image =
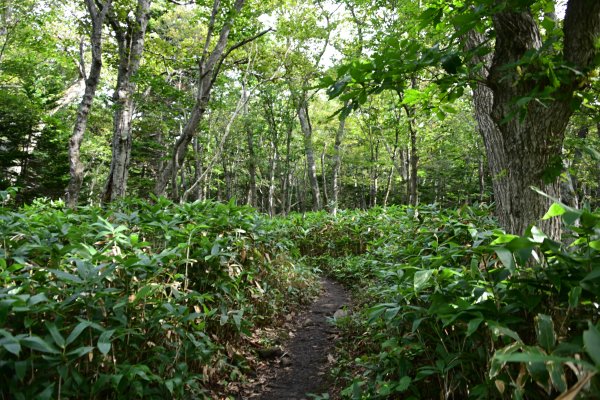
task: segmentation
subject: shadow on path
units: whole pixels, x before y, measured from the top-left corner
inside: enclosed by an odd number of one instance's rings
[[[330,321],[334,316],[343,315],[345,311],[338,311],[349,302],[348,295],[340,284],[325,278],[322,282],[323,290],[320,296],[313,304],[310,309],[299,316],[301,322],[293,336],[283,348],[283,355],[277,360],[279,364],[272,363],[267,373],[271,378],[267,381],[260,394],[252,397],[253,399],[270,400],[295,400],[310,399],[309,393],[320,395],[328,392],[328,385],[326,378],[336,338],[336,328]]]

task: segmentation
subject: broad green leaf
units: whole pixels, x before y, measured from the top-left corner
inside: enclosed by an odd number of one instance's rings
[[[499,247],[495,249],[495,251],[503,265],[512,273],[516,272],[515,271],[515,264],[514,257],[511,251],[505,248]]]
[[[557,391],[562,393],[566,391],[568,387],[567,386],[566,376],[561,363],[556,362],[552,361],[546,362],[546,364],[550,377],[552,384]]]
[[[551,362],[562,363],[571,362],[571,363],[588,367],[591,367],[589,363],[575,358],[550,355],[543,354],[539,353],[527,352],[518,352],[520,353],[504,354],[500,354],[496,353],[493,358],[501,362],[514,362],[537,363],[544,363]]]
[[[21,346],[18,340],[15,338],[11,336],[9,339],[9,337],[5,337],[0,339],[0,346],[3,347],[9,352],[17,356],[19,356],[21,350]]]
[[[427,285],[433,274],[433,270],[420,270],[415,273],[414,278],[414,290],[417,292]]]
[[[46,326],[53,339],[55,344],[60,347],[64,349],[66,344],[65,341],[64,337],[63,337],[54,323],[46,321]]]
[[[69,356],[73,356],[77,358],[81,357],[92,352],[94,348],[93,346],[82,346],[84,347],[80,347],[68,352],[67,355]]]
[[[63,271],[54,269],[50,269],[49,271],[53,273],[57,278],[63,281],[67,281],[75,283],[82,283],[83,281],[82,279],[77,276],[74,275]]]
[[[560,204],[556,203],[553,203],[547,213],[543,216],[543,220],[549,219],[558,216],[563,215],[566,211],[564,207]]]
[[[487,323],[492,332],[494,336],[506,336],[510,337],[518,342],[522,342],[522,341],[518,334],[514,331],[510,329],[495,322],[489,321]]]
[[[483,321],[483,318],[476,318],[469,321],[466,336],[468,337],[472,335],[478,328]]]
[[[111,347],[111,343],[110,339],[113,334],[116,330],[107,330],[101,334],[98,340],[97,346],[99,351],[103,354],[106,355],[110,351]]]
[[[88,321],[80,321],[66,339],[66,344],[67,346],[74,342],[79,336],[86,328],[91,326],[92,323]]]
[[[33,350],[39,351],[44,353],[55,354],[61,354],[51,343],[46,342],[38,336],[29,336],[21,339],[21,344]]]
[[[600,251],[600,240],[595,240],[597,241],[592,241],[589,243],[589,247],[596,250]]]
[[[45,294],[43,293],[39,293],[35,295],[28,299],[27,304],[28,306],[32,306],[38,304],[42,302],[47,302],[48,300]]]
[[[549,352],[554,348],[556,340],[556,336],[552,319],[550,316],[543,314],[538,314],[535,319],[536,325],[536,332],[539,345],[545,350]]]
[[[584,331],[583,336],[584,347],[586,351],[590,357],[595,363],[597,368],[600,368],[600,333],[596,327],[590,322],[588,330]]]
[[[595,280],[599,278],[600,278],[600,267],[595,267],[591,272],[586,275],[582,281],[582,282]]]

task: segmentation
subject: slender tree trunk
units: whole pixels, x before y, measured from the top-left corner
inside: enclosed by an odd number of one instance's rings
[[[108,15],[115,32],[119,49],[119,64],[117,82],[113,96],[115,106],[112,148],[112,159],[108,177],[103,196],[103,201],[108,202],[122,197],[126,195],[129,168],[132,144],[132,122],[134,111],[134,95],[136,86],[132,78],[137,74],[140,64],[144,48],[145,33],[149,21],[151,0],[138,0],[136,12],[135,23],[124,30],[114,16]]]
[[[276,134],[272,139],[270,144],[272,152],[270,160],[269,169],[269,180],[268,203],[268,211],[270,216],[274,216],[276,213],[275,204],[276,174],[276,170],[278,166],[279,156],[278,146],[276,138]]]
[[[312,128],[308,112],[308,101],[306,97],[306,93],[303,93],[299,101],[298,108],[298,115],[304,139],[304,145],[307,164],[308,174],[312,196],[312,208],[314,212],[322,209],[321,196],[316,171],[316,165],[315,161],[312,137]]]
[[[85,3],[92,21],[92,29],[90,39],[92,58],[89,73],[85,81],[85,92],[78,109],[75,123],[72,135],[69,141],[70,180],[66,192],[66,198],[68,206],[72,208],[76,206],[78,202],[84,175],[84,166],[80,158],[80,150],[92,105],[101,74],[102,64],[102,29],[106,15],[112,4],[112,0],[105,0],[100,10],[93,0],[86,0]],[[81,65],[81,72],[85,75],[85,67]]]
[[[284,215],[290,214],[292,203],[292,198],[293,190],[291,190],[292,181],[293,175],[291,165],[291,146],[293,129],[293,125],[290,123],[288,126],[286,136],[286,149],[285,166],[285,170],[282,175],[282,193]]]
[[[257,207],[257,198],[256,175],[256,165],[257,161],[254,146],[254,136],[252,131],[248,125],[246,128],[246,132],[248,151],[248,162],[249,180],[248,195],[247,204],[253,207]]]
[[[419,200],[418,197],[418,161],[419,159],[417,145],[417,133],[414,127],[414,110],[410,107],[404,106],[407,118],[407,125],[409,130],[410,138],[409,174],[408,185],[408,201],[410,205],[417,205]]]
[[[346,119],[345,115],[341,115],[339,121],[338,130],[337,128],[334,146],[334,161],[332,177],[332,213],[336,216],[339,205],[340,184],[339,181],[340,180],[341,164],[342,143],[344,136]],[[348,107],[348,102],[345,102],[344,107]]]
[[[327,206],[329,203],[328,193],[327,189],[326,170],[326,166],[325,162],[327,143],[325,143],[322,150],[320,158],[321,164],[322,180],[323,196],[324,206]]]

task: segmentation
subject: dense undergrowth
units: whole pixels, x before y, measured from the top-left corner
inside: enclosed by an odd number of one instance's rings
[[[534,227],[526,237],[509,236],[496,228],[488,210],[464,207],[458,210],[441,210],[434,207],[373,209],[365,212],[342,212],[336,217],[322,213],[291,217],[287,222],[295,240],[306,255],[321,268],[355,290],[356,309],[352,317],[339,322],[346,334],[340,349],[342,356],[334,373],[346,399],[483,399],[506,398],[547,399],[563,395],[560,399],[597,398],[600,388],[600,336],[598,326],[600,287],[600,214],[572,209],[556,204],[546,217],[563,217],[568,232],[561,243],[550,240]]]
[[[273,323],[274,318],[309,298],[317,286],[313,273],[289,257],[294,250],[278,230],[265,230],[265,218],[249,208],[208,202],[178,205],[164,199],[154,199],[153,204],[132,199],[107,208],[83,207],[73,212],[61,203],[41,200],[17,209],[0,207],[0,398],[11,399],[202,398],[239,379],[248,366],[243,339],[254,327]]]
[[[534,227],[526,237],[508,235],[497,229],[488,209],[465,207],[455,210],[441,210],[433,206],[376,208],[368,211],[344,211],[335,216],[317,213],[269,219],[246,207],[208,202],[178,205],[161,198],[149,203],[131,199],[106,208],[84,207],[71,211],[60,203],[40,200],[20,208],[0,207],[0,399],[203,398],[225,391],[226,383],[240,380],[250,366],[247,336],[254,328],[268,325],[316,292],[315,270],[322,269],[354,290],[356,307],[349,317],[337,320],[343,333],[334,377],[344,399],[406,399],[597,398],[600,388],[600,334],[599,329],[600,275],[600,213],[554,205],[546,217],[563,219],[566,229],[563,244],[550,240]]]

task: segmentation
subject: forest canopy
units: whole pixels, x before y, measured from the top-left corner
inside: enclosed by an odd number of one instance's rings
[[[598,112],[598,3],[593,1],[434,1],[406,2],[323,1],[295,2],[124,0],[50,2],[3,0],[1,7],[0,91],[2,131],[1,187],[19,187],[19,203],[41,196],[64,199],[71,205],[111,201],[126,196],[147,198],[151,193],[185,201],[200,199],[228,200],[232,198],[275,216],[293,211],[369,207],[392,204],[440,203],[445,205],[494,203],[499,221],[508,231],[520,233],[542,216],[550,203],[531,187],[575,206],[598,199]],[[557,226],[546,226],[549,233],[557,234]]]

